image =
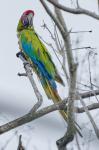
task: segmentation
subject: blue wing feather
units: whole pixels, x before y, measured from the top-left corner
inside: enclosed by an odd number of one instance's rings
[[[48,73],[44,65],[40,60],[36,59],[36,57],[32,54],[34,53],[32,53],[34,49],[33,50],[33,45],[30,43],[22,42],[22,48],[26,55],[29,56],[33,63],[37,66],[39,71],[42,75],[42,76],[48,80],[53,89],[56,89],[57,87],[55,82],[51,75]]]

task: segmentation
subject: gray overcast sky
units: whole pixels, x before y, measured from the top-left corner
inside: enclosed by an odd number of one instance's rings
[[[49,41],[51,40],[48,33],[41,28],[41,26],[44,20],[52,30],[52,23],[50,19],[47,15],[43,8],[40,4],[39,0],[3,0],[0,4],[0,97],[4,97],[0,100],[2,104],[5,100],[5,103],[9,104],[10,103],[17,104],[20,108],[19,104],[20,105],[27,108],[24,109],[29,110],[31,107],[35,96],[32,89],[30,84],[26,78],[19,78],[17,75],[18,72],[20,72],[24,71],[23,68],[22,64],[20,60],[16,58],[16,53],[19,51],[18,48],[16,32],[16,28],[20,17],[24,10],[31,9],[35,11],[34,25],[37,32],[45,39]],[[56,112],[52,114],[54,114],[55,120],[53,119],[53,115],[51,114],[43,118],[39,118],[41,119],[32,123],[33,128],[33,133],[29,133],[27,132],[27,128],[25,127],[20,128],[20,132],[22,132],[24,136],[24,144],[28,140],[30,135],[32,138],[30,142],[30,146],[36,146],[37,146],[38,149],[42,147],[42,150],[49,150],[49,143],[51,146],[50,150],[56,150],[55,141],[56,139],[60,138],[63,134],[65,130],[65,123],[61,124],[62,120],[60,116]],[[90,46],[99,48],[99,22],[89,17],[81,16],[77,16],[71,15],[67,13],[63,13],[67,24],[68,25],[68,29],[79,30],[88,30],[92,29],[93,33],[90,35],[82,35],[82,40],[81,45],[84,46]],[[95,3],[96,0],[80,0],[81,3],[83,7],[89,8],[89,6],[91,10],[94,10],[98,7]],[[7,150],[11,150],[12,145],[14,149],[12,150],[17,149],[14,147],[17,143],[16,142],[16,138],[14,139],[13,137],[13,142],[8,146]],[[0,138],[1,140],[4,136],[6,140],[10,135],[11,137],[13,132],[12,132],[1,136]],[[39,90],[41,90],[43,95],[46,99],[45,93],[43,92],[41,87],[37,80],[37,82],[39,86]],[[64,87],[60,87],[60,91],[59,91],[61,95],[66,90],[62,88]],[[44,105],[47,104],[47,105],[51,103],[50,101],[44,101]],[[0,146],[4,145],[4,141],[0,140]],[[64,4],[68,4],[69,6],[68,1],[64,2],[64,0],[60,0]],[[94,143],[99,146],[98,142]],[[27,149],[31,150],[31,148],[30,147]],[[75,39],[75,35],[73,38]],[[59,126],[56,125],[59,124]],[[64,94],[63,97],[65,96]],[[36,149],[35,147],[33,148]]]

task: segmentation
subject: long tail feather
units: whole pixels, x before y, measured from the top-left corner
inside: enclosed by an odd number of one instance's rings
[[[60,97],[57,92],[57,91],[52,90],[48,82],[49,81],[46,81],[47,83],[48,88],[51,94],[51,97],[54,103],[58,103],[58,102],[62,101]],[[65,112],[62,110],[60,110],[60,112],[64,119],[67,120],[67,116],[66,112]]]
[[[48,88],[51,95],[51,97],[54,103],[57,103],[62,101],[62,100],[58,94],[57,91],[53,90],[50,86],[48,82],[49,81],[46,81],[47,83]],[[67,113],[63,110],[61,110],[59,111],[62,116],[67,123],[68,116]],[[82,137],[82,135],[78,128],[76,127],[78,126],[79,128],[79,125],[75,122],[74,122],[77,126],[75,126],[76,131],[78,132],[81,137]]]

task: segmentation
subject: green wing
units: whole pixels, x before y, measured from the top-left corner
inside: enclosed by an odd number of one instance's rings
[[[32,30],[23,30],[20,35],[20,43],[21,43],[27,46],[29,57],[32,56],[36,58],[36,60],[37,60],[43,63],[44,66],[48,73],[52,76],[54,80],[56,80],[62,84],[63,84],[63,82],[61,78],[57,72],[57,70],[52,60],[51,56],[47,50],[45,46],[40,40],[36,33]]]

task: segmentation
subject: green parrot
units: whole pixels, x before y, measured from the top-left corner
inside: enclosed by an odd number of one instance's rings
[[[20,49],[24,54],[28,62],[29,61],[31,65],[32,63],[33,69],[37,75],[46,94],[48,98],[53,100],[54,103],[58,103],[58,102],[62,101],[62,100],[58,93],[57,88],[56,81],[63,85],[64,85],[64,83],[58,72],[56,67],[47,49],[40,39],[39,38],[37,34],[34,29],[33,25],[34,11],[30,10],[26,10],[22,15],[19,21],[17,28],[17,33],[19,41],[19,47]],[[61,115],[62,115],[65,120],[66,122],[67,120],[67,115],[66,111],[60,110]]]

